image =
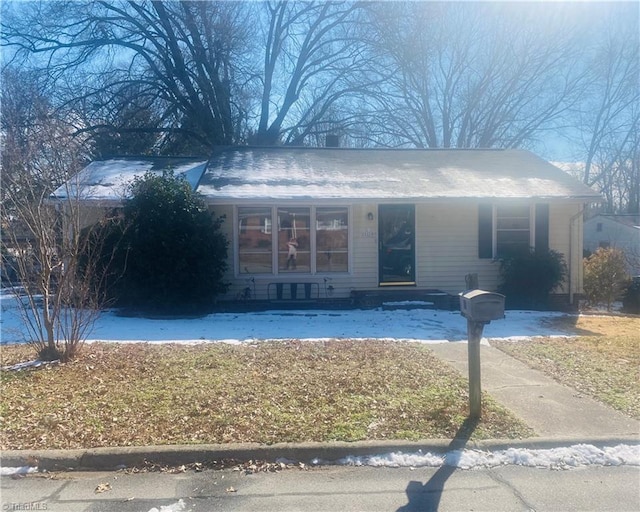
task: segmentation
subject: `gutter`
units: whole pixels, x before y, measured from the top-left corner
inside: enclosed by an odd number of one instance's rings
[[[584,203],[578,212],[570,218],[569,229],[569,257],[568,274],[569,296],[569,304],[573,305],[574,300],[574,296],[573,277],[574,274],[573,269],[572,259],[573,255],[573,236],[575,224],[578,219],[584,215],[585,208]]]

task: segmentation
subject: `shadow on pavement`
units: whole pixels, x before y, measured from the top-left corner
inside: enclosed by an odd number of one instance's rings
[[[441,497],[448,479],[455,472],[457,467],[444,463],[428,481],[424,483],[417,481],[410,481],[406,489],[408,503],[397,510],[397,512],[424,512],[437,511],[440,503]],[[461,450],[465,447],[476,427],[478,423],[477,419],[466,418],[458,430],[455,436],[448,447],[448,451]]]

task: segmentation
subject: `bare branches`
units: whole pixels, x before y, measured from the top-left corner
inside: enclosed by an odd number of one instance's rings
[[[598,187],[606,198],[606,210],[615,212],[639,213],[640,177],[638,173],[640,157],[640,44],[636,34],[617,29],[611,30],[596,48],[588,68],[590,84],[588,97],[575,117],[580,126],[581,140],[585,153],[583,180],[586,184]]]
[[[133,101],[143,104],[153,101],[159,116],[149,127],[154,132],[164,130],[175,134],[175,128],[187,128],[183,133],[193,132],[209,146],[233,143],[235,116],[231,99],[234,72],[232,54],[243,41],[236,33],[244,32],[239,23],[236,11],[243,9],[242,4],[219,2],[151,2],[100,1],[96,2],[54,2],[42,5],[36,10],[24,9],[7,19],[3,26],[3,43],[32,61],[42,55],[48,59],[43,65],[54,79],[64,76],[69,82],[69,107],[77,109],[79,99],[100,98],[102,104],[114,103],[122,93]],[[98,119],[100,112],[95,112],[92,119],[82,119],[81,128],[86,131],[94,121],[103,125],[109,119]],[[143,83],[146,87],[132,87]]]
[[[363,92],[367,82],[362,80],[364,69],[371,69],[363,58],[363,41],[358,31],[362,7],[358,2],[279,2],[264,3],[264,16],[267,21],[258,125],[254,140],[259,144],[273,144],[281,140],[300,142],[311,133],[310,126],[314,125],[338,102],[357,92]]]
[[[82,166],[85,153],[81,138],[72,139],[68,125],[56,118],[49,103],[29,79],[30,74],[13,72],[4,75],[2,94],[2,127],[3,145],[7,152],[3,163],[1,215],[2,225],[2,255],[4,260],[16,267],[20,285],[15,291],[29,338],[42,358],[72,358],[84,340],[101,305],[99,298],[88,286],[88,281],[78,267],[80,253],[88,251],[87,240],[81,236],[84,216],[80,211],[77,198],[68,193],[68,203],[54,207],[49,200],[51,193]],[[18,87],[22,94],[15,94]]]
[[[420,147],[516,147],[527,143],[544,126],[548,126],[578,99],[583,77],[568,74],[569,65],[576,57],[578,49],[566,36],[560,45],[555,38],[526,32],[526,25],[520,17],[511,14],[503,24],[487,5],[436,5],[412,3],[397,5],[396,12],[386,8],[374,13],[380,43],[378,48],[379,56],[395,68],[394,77],[378,91],[377,101],[385,115],[382,121],[391,137],[401,137]]]
[[[306,1],[225,2],[221,1],[83,0],[3,5],[2,43],[11,60],[43,71],[43,86],[56,85],[55,105],[62,109],[79,134],[91,134],[97,156],[112,152],[207,153],[212,146],[235,144],[314,144],[329,130],[348,136],[347,144],[425,147],[531,147],[553,132],[583,145],[584,182],[602,188],[615,204],[621,196],[632,205],[639,203],[633,186],[628,192],[621,180],[615,193],[606,191],[608,178],[623,177],[634,184],[635,159],[630,153],[638,129],[638,14],[628,5],[582,7],[568,4]],[[610,20],[593,21],[601,13],[612,12]]]

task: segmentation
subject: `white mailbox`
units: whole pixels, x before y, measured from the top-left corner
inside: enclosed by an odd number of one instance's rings
[[[460,306],[461,314],[469,320],[476,322],[490,322],[490,321],[504,318],[504,314],[505,296],[500,294],[477,289],[460,294]]]

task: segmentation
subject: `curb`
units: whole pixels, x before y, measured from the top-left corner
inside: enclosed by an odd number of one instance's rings
[[[281,459],[312,464],[318,461],[331,463],[350,456],[371,456],[394,452],[410,453],[425,452],[440,454],[459,449],[472,449],[484,451],[496,451],[510,448],[529,449],[548,449],[583,444],[589,444],[601,447],[623,444],[640,444],[639,436],[616,436],[618,437],[560,438],[494,439],[490,440],[470,441],[463,439],[446,440],[402,441],[376,441],[313,443],[284,443],[265,445],[252,443],[238,444],[174,445],[160,446],[114,447],[68,450],[12,450],[2,452],[1,466],[10,467],[37,466],[40,471],[60,471],[81,470],[96,471],[113,470],[153,463],[171,466],[177,466],[200,462],[231,460],[242,462],[257,460],[272,462]]]

